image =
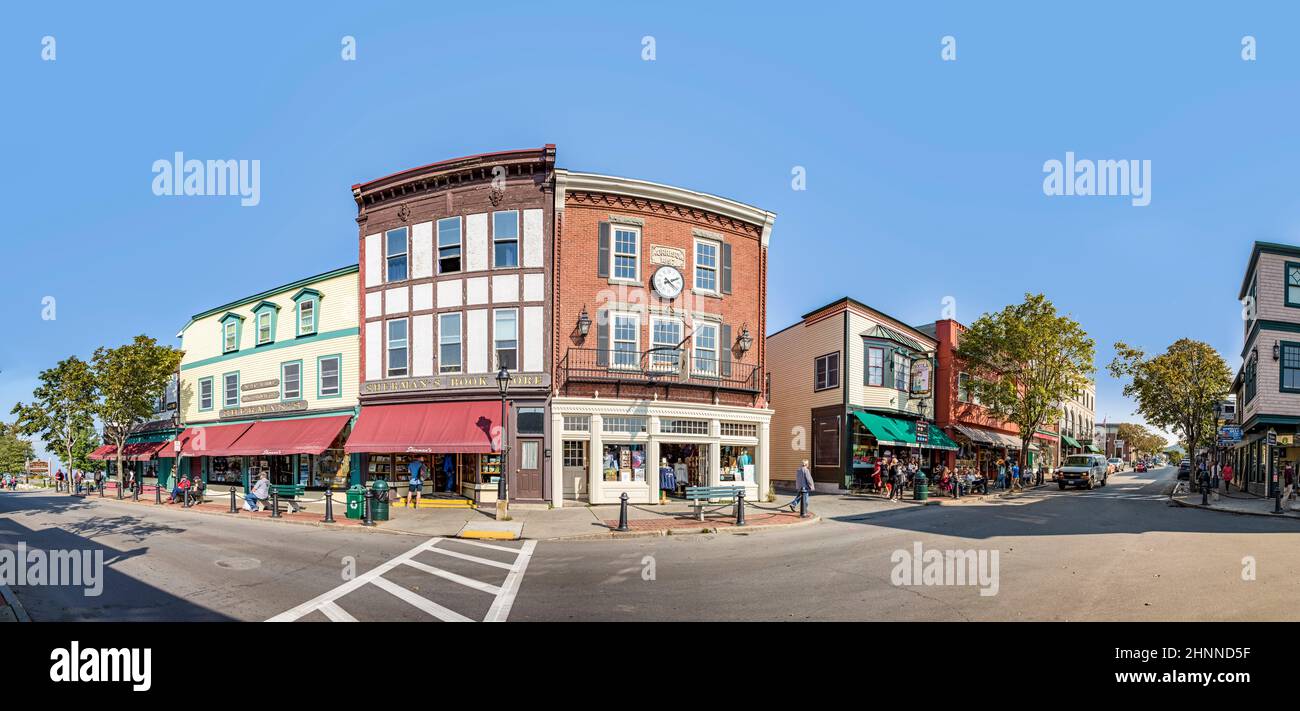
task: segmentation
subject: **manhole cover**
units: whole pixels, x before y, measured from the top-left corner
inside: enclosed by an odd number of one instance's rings
[[[216,566],[233,570],[249,570],[260,566],[260,560],[249,558],[234,558],[230,559],[224,559],[216,561]]]

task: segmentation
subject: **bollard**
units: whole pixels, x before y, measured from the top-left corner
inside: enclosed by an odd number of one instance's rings
[[[367,488],[364,495],[363,506],[363,516],[361,525],[366,526],[374,526],[375,524],[372,518],[371,507],[371,501],[373,496],[373,492],[371,489]]]
[[[230,497],[230,513],[238,513],[236,502],[236,494],[234,489],[232,485],[229,491]]]
[[[117,498],[122,501],[123,498],[123,489],[124,481],[119,479],[116,486],[117,492]]]
[[[325,518],[320,522],[327,523],[335,523],[332,512],[332,488],[327,487],[326,491],[325,508]]]
[[[626,532],[630,530],[628,523],[628,496],[627,492],[623,492],[620,496],[620,508],[619,523],[616,530],[620,532]]]
[[[280,517],[280,512],[278,502],[278,490],[276,487],[272,487],[271,492],[271,496],[272,508],[271,517],[276,518]]]
[[[736,519],[735,526],[739,527],[747,525],[745,519],[745,490],[741,487],[736,493]]]
[[[807,489],[805,488],[801,490],[800,494],[799,517],[802,518],[806,518],[809,516],[808,511],[808,498],[809,494]]]

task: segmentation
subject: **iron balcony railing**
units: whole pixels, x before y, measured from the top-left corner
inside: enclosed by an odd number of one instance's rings
[[[642,352],[626,350],[608,350],[569,348],[561,362],[559,370],[565,382],[580,383],[606,383],[663,386],[691,386],[756,393],[760,392],[760,374],[758,365],[691,355],[686,349],[661,348]]]

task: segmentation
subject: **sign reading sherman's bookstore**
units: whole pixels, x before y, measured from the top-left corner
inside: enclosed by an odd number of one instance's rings
[[[494,373],[483,375],[443,375],[368,382],[363,384],[361,390],[362,394],[376,394],[421,391],[436,391],[486,389],[497,389]],[[510,388],[550,387],[550,375],[546,373],[511,373]]]
[[[306,400],[297,400],[295,401],[279,402],[236,408],[222,409],[219,413],[219,417],[223,419],[300,411],[308,409]]]

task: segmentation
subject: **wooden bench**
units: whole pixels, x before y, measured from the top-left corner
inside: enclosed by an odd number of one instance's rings
[[[743,491],[743,487],[723,486],[687,486],[685,492],[685,498],[693,503],[697,520],[703,521],[703,510],[706,502],[712,500],[721,500],[731,503],[735,503],[738,492]]]
[[[294,514],[302,510],[302,506],[297,500],[305,495],[305,485],[271,485],[269,491],[274,492],[281,504],[287,504]],[[272,500],[269,496],[266,501],[261,502],[269,508]],[[280,512],[284,512],[283,507]]]

